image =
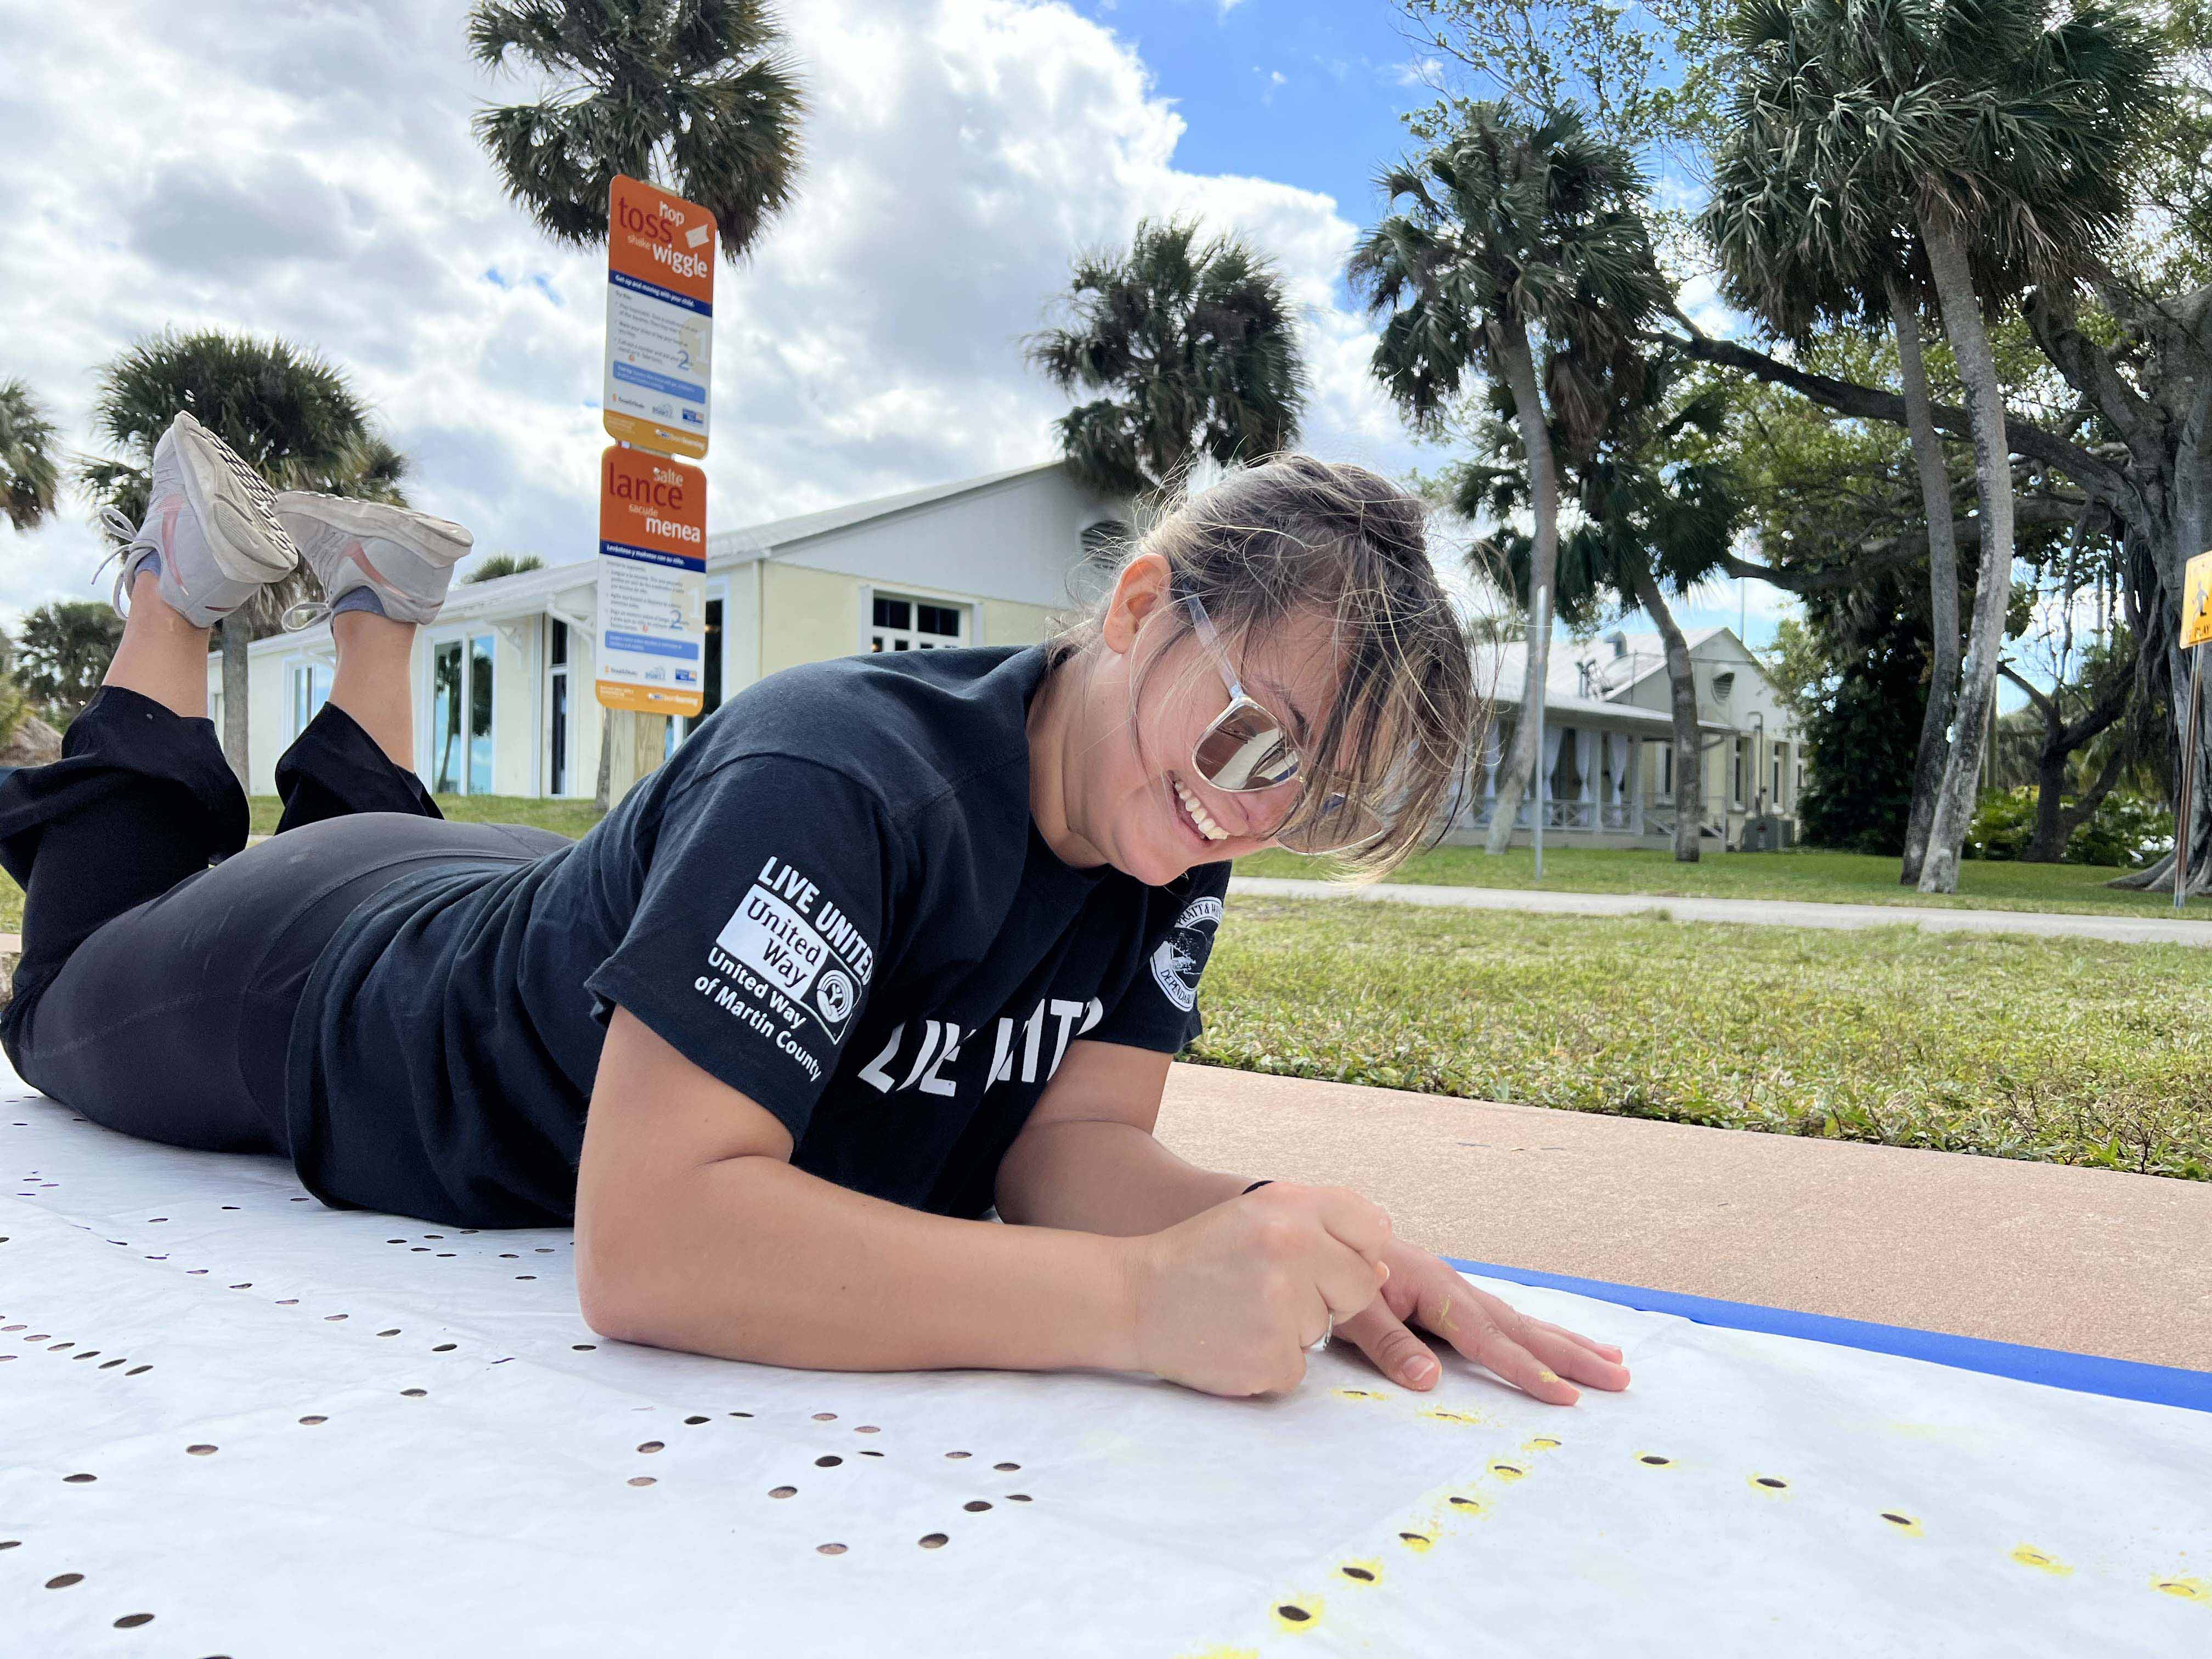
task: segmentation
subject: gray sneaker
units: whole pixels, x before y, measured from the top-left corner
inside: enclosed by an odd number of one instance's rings
[[[179,413],[154,450],[146,520],[134,530],[124,515],[110,507],[100,516],[118,544],[108,556],[121,559],[112,599],[118,614],[128,615],[127,598],[133,578],[149,557],[159,558],[158,586],[164,602],[196,627],[212,627],[264,586],[290,574],[299,564],[299,551],[277,519],[273,491],[233,449],[187,412]]]
[[[309,626],[341,609],[371,608],[391,618],[420,624],[434,620],[444,603],[454,564],[471,550],[471,532],[451,521],[386,503],[301,491],[284,491],[276,499],[278,515],[322,585],[325,600],[294,606],[283,621],[289,630]],[[348,594],[365,588],[375,604],[341,605]]]

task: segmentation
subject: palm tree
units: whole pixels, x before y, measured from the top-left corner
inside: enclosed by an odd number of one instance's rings
[[[582,248],[605,242],[611,181],[618,173],[669,188],[714,214],[725,256],[735,262],[751,245],[765,221],[788,203],[799,162],[797,130],[804,100],[774,16],[757,0],[477,0],[467,23],[471,55],[488,70],[507,67],[511,54],[551,82],[538,102],[483,109],[472,124],[509,192],[556,243]]]
[[[1571,108],[1527,120],[1497,101],[1468,104],[1461,126],[1422,155],[1387,170],[1378,182],[1392,204],[1408,203],[1364,234],[1352,256],[1346,276],[1374,314],[1389,313],[1373,356],[1373,371],[1416,426],[1435,431],[1471,370],[1485,372],[1509,392],[1527,464],[1534,521],[1529,589],[1531,612],[1521,716],[1498,781],[1499,809],[1489,830],[1487,850],[1503,852],[1534,771],[1547,673],[1558,549],[1559,483],[1549,428],[1589,428],[1598,415],[1589,364],[1604,365],[1667,295],[1639,210],[1646,179],[1622,148],[1592,137]],[[1552,417],[1540,388],[1532,334],[1547,343]]]
[[[57,429],[21,380],[0,380],[0,512],[18,532],[27,532],[53,513],[58,496],[60,473],[55,453]]]
[[[1896,343],[1906,423],[1928,533],[1932,636],[1929,689],[1915,759],[1913,787],[1899,880],[1917,886],[1948,755],[1960,672],[1958,556],[1948,467],[1934,422],[1923,356],[1923,318],[1933,300],[1917,234],[1895,199],[1844,204],[1841,191],[1851,181],[1821,176],[1814,169],[1827,157],[1769,116],[1778,101],[1772,82],[1783,54],[1770,52],[1772,15],[1766,9],[1745,9],[1732,18],[1735,46],[1759,70],[1734,82],[1723,139],[1714,158],[1713,198],[1698,225],[1720,259],[1722,297],[1759,319],[1772,334],[1802,348],[1826,327],[1888,325]]]
[[[1115,394],[1075,408],[1055,424],[1063,452],[1081,477],[1104,493],[1127,496],[1174,491],[1201,455],[1224,465],[1262,458],[1295,443],[1308,396],[1308,381],[1285,286],[1275,265],[1232,234],[1201,241],[1197,223],[1171,220],[1160,225],[1140,220],[1127,253],[1097,252],[1079,258],[1066,298],[1073,311],[1073,326],[1040,331],[1025,341],[1025,356],[1063,392],[1105,389]]]
[[[209,330],[181,334],[165,332],[137,341],[100,372],[94,411],[95,428],[119,455],[85,461],[79,479],[96,507],[113,509],[131,526],[142,522],[147,507],[153,450],[177,413],[188,410],[233,447],[276,489],[302,489],[405,503],[400,486],[407,459],[371,428],[365,407],[337,370],[319,356],[285,342]],[[246,646],[276,630],[284,610],[307,595],[304,571],[264,589],[251,604],[225,617],[221,629],[225,753],[242,780],[250,777]]]
[[[1587,623],[1641,609],[1650,617],[1661,636],[1669,684],[1675,802],[1673,852],[1678,862],[1700,859],[1703,770],[1695,684],[1686,641],[1668,604],[1667,592],[1683,593],[1723,569],[1743,509],[1735,471],[1719,453],[1727,414],[1724,396],[1716,385],[1684,384],[1680,360],[1668,356],[1650,362],[1619,362],[1625,373],[1610,378],[1602,428],[1578,441],[1557,434],[1577,520],[1560,538],[1556,573],[1558,615],[1571,623]],[[1450,502],[1463,517],[1507,521],[1528,504],[1527,468],[1472,465],[1453,470]],[[1533,538],[1510,528],[1495,539],[1507,580],[1524,603],[1530,597],[1535,561]],[[1493,426],[1486,447],[1503,459],[1520,449],[1517,434]]]
[[[1736,114],[1760,125],[1757,150],[1794,154],[1803,177],[1826,196],[1841,249],[1871,248],[1901,223],[1916,233],[1969,405],[1981,519],[1981,567],[1953,720],[1955,733],[1936,799],[1918,886],[1923,892],[1955,892],[1963,842],[1971,818],[2011,586],[2014,516],[2006,415],[1984,317],[2033,286],[2068,286],[2091,270],[2132,209],[2131,154],[2159,103],[2158,53],[2142,21],[2086,0],[2063,13],[2054,0],[1749,0],[1736,20],[1745,82]]]

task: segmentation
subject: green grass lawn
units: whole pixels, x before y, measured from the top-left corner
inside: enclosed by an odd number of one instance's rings
[[[2184,947],[1923,933],[1907,927],[1848,933],[1603,918],[1526,916],[1371,903],[1233,898],[1204,981],[1206,1028],[1193,1058],[1244,1069],[1694,1123],[2212,1178],[2212,984],[2200,951]]]
[[[2111,890],[2102,884],[2124,872],[2106,867],[1974,860],[1964,863],[1958,896],[1930,896],[1899,884],[1897,859],[1804,848],[1773,853],[1707,854],[1696,864],[1678,864],[1664,850],[1559,849],[1547,846],[1543,888],[1550,890],[1806,901],[2145,915],[2172,915],[2172,895]],[[1419,854],[1391,876],[1391,882],[1519,889],[1534,888],[1532,852],[1521,848],[1492,859],[1479,848],[1452,847]],[[1326,874],[1319,861],[1270,851],[1237,861],[1239,874],[1312,878]],[[2212,902],[2197,900],[2185,914],[2212,921]]]
[[[603,816],[591,799],[441,794],[434,797],[441,812],[450,820],[504,823],[549,829],[573,838],[579,838]],[[252,835],[267,835],[274,833],[283,805],[276,796],[250,798]]]

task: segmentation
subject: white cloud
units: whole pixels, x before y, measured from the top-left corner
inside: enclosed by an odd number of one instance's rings
[[[300,13],[232,0],[185,9],[137,3],[47,9],[11,33],[9,86],[0,91],[0,185],[14,210],[0,249],[0,299],[10,320],[0,376],[21,375],[54,409],[72,447],[87,445],[95,371],[133,339],[167,325],[253,330],[319,349],[347,371],[418,467],[411,489],[420,505],[471,525],[480,547],[579,558],[592,549],[605,258],[554,249],[504,196],[467,127],[476,108],[524,88],[482,78],[465,58],[459,9],[428,0],[342,0]],[[961,0],[890,8],[857,0],[823,0],[783,10],[811,98],[798,199],[742,265],[718,272],[712,521],[725,527],[1018,464],[1051,453],[1050,424],[1066,402],[1022,362],[1020,336],[1042,325],[1076,250],[1125,242],[1138,217],[1187,211],[1244,233],[1278,258],[1303,307],[1316,388],[1305,447],[1397,473],[1416,455],[1365,369],[1372,332],[1335,297],[1354,228],[1329,198],[1268,179],[1192,174],[1174,165],[1183,125],[1129,46],[1061,3]],[[95,539],[74,500],[62,521],[26,538],[0,530],[0,611],[89,594]]]

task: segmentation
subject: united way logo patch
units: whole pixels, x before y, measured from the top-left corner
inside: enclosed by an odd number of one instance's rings
[[[1170,931],[1151,956],[1151,972],[1162,992],[1176,1007],[1188,1012],[1195,1006],[1198,985],[1224,910],[1221,900],[1210,896],[1194,900],[1183,909]]]

